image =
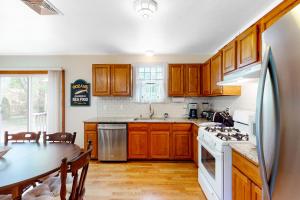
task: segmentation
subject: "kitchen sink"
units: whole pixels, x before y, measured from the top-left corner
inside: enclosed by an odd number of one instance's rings
[[[166,118],[156,118],[158,117],[150,118],[143,118],[137,117],[139,118],[134,118],[134,121],[165,121],[168,119]]]

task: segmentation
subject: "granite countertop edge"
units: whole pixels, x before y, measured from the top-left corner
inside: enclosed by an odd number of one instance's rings
[[[208,122],[207,121],[206,119],[196,119],[178,118],[172,118],[162,119],[142,120],[144,119],[135,120],[131,117],[105,117],[101,118],[93,118],[86,120],[82,121],[85,123],[192,123],[199,126],[200,123]]]
[[[249,142],[245,143],[231,143],[230,146],[231,148],[247,159],[257,166],[259,165],[257,150],[255,145]]]

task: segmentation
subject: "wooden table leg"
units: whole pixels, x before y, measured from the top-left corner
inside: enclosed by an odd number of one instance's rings
[[[11,191],[12,197],[14,200],[21,200],[23,191],[23,187],[21,186],[16,186],[14,187],[13,187]]]

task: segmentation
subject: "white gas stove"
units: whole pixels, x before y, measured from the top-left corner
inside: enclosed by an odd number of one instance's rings
[[[201,186],[208,200],[231,200],[232,198],[231,192],[232,188],[231,180],[232,178],[232,164],[230,143],[242,143],[249,142],[249,140],[252,136],[251,125],[252,127],[251,119],[254,114],[253,112],[243,111],[236,111],[233,117],[234,121],[234,127],[224,127],[221,125],[217,125],[205,127],[200,127],[198,137],[199,164],[198,179]]]

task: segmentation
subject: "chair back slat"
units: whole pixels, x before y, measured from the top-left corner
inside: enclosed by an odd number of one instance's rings
[[[19,142],[34,142],[38,143],[40,138],[41,132],[36,133],[34,132],[22,132],[11,134],[8,133],[8,131],[5,131],[4,137],[4,141],[5,145],[8,145],[8,142],[11,141],[16,143]]]
[[[80,154],[79,156],[72,160],[67,163],[65,158],[62,162],[61,169],[61,189],[60,196],[62,200],[66,200],[66,187],[67,173],[70,172],[73,178],[72,188],[69,200],[82,200],[84,196],[85,192],[85,188],[84,186],[89,166],[89,164],[92,148],[91,142],[89,142],[88,149],[86,152]],[[80,168],[81,169],[81,173],[79,175],[79,173]]]
[[[60,143],[64,142],[65,143],[69,143],[74,144],[75,142],[76,136],[76,132],[72,133],[74,134],[67,132],[58,132],[51,134],[46,134],[46,132],[44,132],[43,135],[43,140],[45,144],[47,141],[55,143]]]

